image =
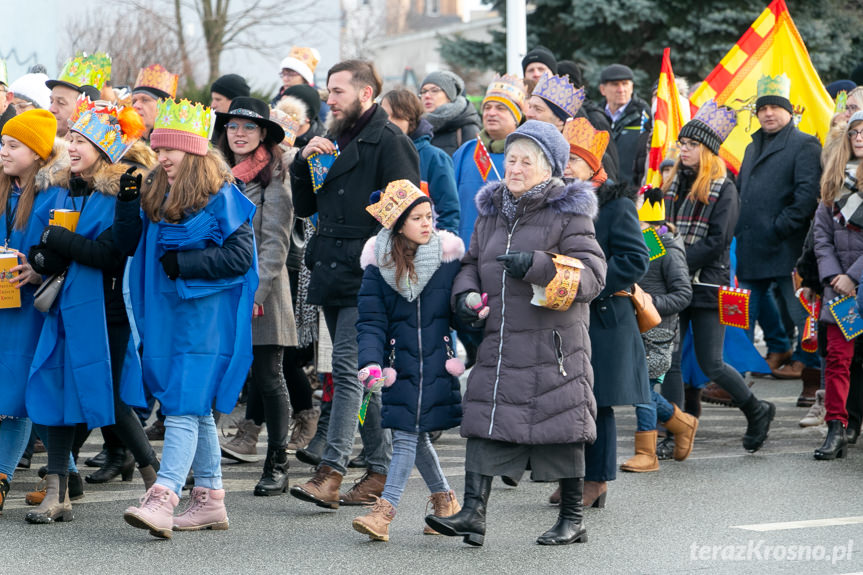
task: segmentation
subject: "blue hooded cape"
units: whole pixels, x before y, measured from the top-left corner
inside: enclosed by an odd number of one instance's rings
[[[120,396],[130,405],[145,405],[143,385],[160,401],[165,415],[205,415],[210,413],[214,402],[218,411],[230,413],[235,405],[252,361],[251,318],[255,292],[258,284],[257,257],[244,277],[222,279],[168,279],[159,260],[168,248],[182,250],[199,249],[208,245],[219,245],[245,222],[250,222],[256,208],[234,184],[226,183],[201,211],[186,218],[179,224],[155,223],[143,216],[143,232],[135,255],[127,265],[129,306],[132,312],[131,322],[143,347],[141,361],[143,381],[124,380]],[[187,237],[185,242],[172,241],[179,236]],[[218,232],[213,231],[212,220],[217,224]]]
[[[28,414],[34,423],[51,426],[68,426],[85,422],[90,429],[114,423],[112,376],[104,299],[102,271],[73,261],[67,271],[66,279],[56,302],[46,316],[35,352],[26,393],[26,403]],[[75,233],[94,240],[114,223],[115,197],[94,191],[88,198],[70,198],[68,190],[62,189],[56,196],[55,208],[80,210],[81,214]]]
[[[45,316],[33,307],[33,300],[37,286],[30,284],[20,287],[21,308],[0,310],[0,379],[3,383],[3,393],[0,393],[0,415],[26,418],[25,393],[30,368]],[[8,242],[8,247],[27,255],[32,246],[38,244],[42,232],[47,223],[57,195],[61,188],[55,186],[38,193],[35,198],[29,219],[24,229],[12,229]],[[13,195],[10,199],[12,218],[17,210],[18,195]]]

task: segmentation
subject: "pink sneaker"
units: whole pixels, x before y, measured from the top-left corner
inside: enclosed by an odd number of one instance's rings
[[[209,529],[216,530],[227,530],[229,523],[224,503],[225,493],[224,489],[211,489],[195,486],[191,492],[191,503],[188,508],[174,518],[173,523],[173,529],[179,531],[189,531]]]
[[[155,483],[140,500],[140,507],[128,507],[124,513],[124,520],[131,526],[142,529],[148,529],[152,536],[168,539],[172,537],[173,517],[174,510],[179,501],[178,496],[168,488]]]

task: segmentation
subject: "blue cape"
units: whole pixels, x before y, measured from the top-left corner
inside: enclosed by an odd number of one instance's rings
[[[143,381],[135,385],[124,385],[121,390],[122,399],[131,405],[145,405],[144,385],[160,402],[165,415],[205,415],[211,412],[214,400],[217,411],[230,413],[235,405],[252,361],[251,314],[258,280],[256,255],[250,270],[243,277],[214,280],[194,279],[169,280],[159,260],[165,251],[165,234],[175,237],[187,233],[189,237],[181,249],[195,249],[207,245],[219,245],[245,222],[250,222],[256,207],[232,184],[226,183],[204,208],[205,219],[214,218],[220,232],[213,235],[211,227],[200,226],[200,212],[184,219],[179,226],[153,222],[143,216],[143,232],[135,255],[128,263],[128,304],[132,311],[131,323],[142,346]],[[195,234],[199,228],[208,230],[196,239]]]
[[[26,395],[27,411],[34,423],[52,426],[67,426],[85,422],[90,429],[114,423],[112,376],[104,299],[102,270],[72,261],[58,300],[46,315],[33,360]],[[75,233],[93,240],[112,225],[116,199],[95,190],[88,198],[84,205]],[[69,190],[63,189],[57,194],[55,208],[81,209],[82,198],[69,198]]]
[[[0,415],[19,417],[26,417],[25,394],[29,372],[37,342],[43,325],[44,315],[33,307],[33,300],[37,286],[30,283],[20,288],[21,300],[21,308],[0,310],[0,379],[3,383],[3,393],[0,393]],[[52,187],[36,195],[29,219],[23,230],[13,229],[8,241],[8,247],[27,254],[32,246],[38,244],[42,232],[47,223],[57,195],[61,188]],[[17,209],[17,197],[14,197],[12,207],[13,215]]]

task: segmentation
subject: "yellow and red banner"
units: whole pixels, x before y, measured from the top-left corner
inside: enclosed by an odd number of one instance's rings
[[[681,107],[681,103],[670,61],[670,48],[666,47],[663,54],[656,96],[656,110],[654,115],[653,130],[649,154],[646,184],[659,188],[663,182],[659,166],[678,137],[678,133],[686,121]]]
[[[802,131],[816,136],[823,142],[828,132],[834,104],[812,64],[808,52],[792,19],[784,0],[773,0],[694,93],[690,97],[693,114],[705,101],[713,99],[719,104],[739,110],[749,107],[752,113],[744,112],[738,116],[738,123],[720,149],[720,155],[736,173],[740,167],[746,146],[750,143],[752,134],[760,127],[754,109],[757,82],[764,75],[776,76],[784,73],[791,81],[790,100],[795,109],[804,108],[798,128]]]
[[[492,160],[488,152],[479,136],[477,136],[477,145],[474,152],[473,158],[478,170],[484,181],[486,181],[489,173],[492,170],[493,166]]]

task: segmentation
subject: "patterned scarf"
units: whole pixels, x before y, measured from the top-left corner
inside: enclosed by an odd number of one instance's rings
[[[515,222],[517,208],[520,201],[531,196],[539,194],[547,187],[551,180],[547,180],[535,186],[516,199],[505,185],[503,189],[501,211],[510,226]]]
[[[724,177],[711,181],[707,205],[688,196],[689,191],[678,209],[677,204],[680,172],[675,177],[665,195],[665,199],[671,211],[671,217],[666,219],[675,223],[685,245],[690,246],[707,236],[709,229],[709,224],[712,211],[718,199],[721,188],[725,181]]]
[[[295,316],[298,339],[298,348],[304,348],[318,340],[318,307],[308,303],[308,296],[311,273],[304,263],[304,258],[300,258],[300,269],[298,283],[298,291],[295,310]],[[316,233],[313,225],[308,218],[303,218],[304,237],[310,238]]]
[[[855,160],[846,165],[845,175],[842,192],[839,198],[834,201],[833,208],[833,217],[835,221],[853,231],[859,231],[863,230],[863,196],[857,187],[857,182],[856,175],[859,161]]]

